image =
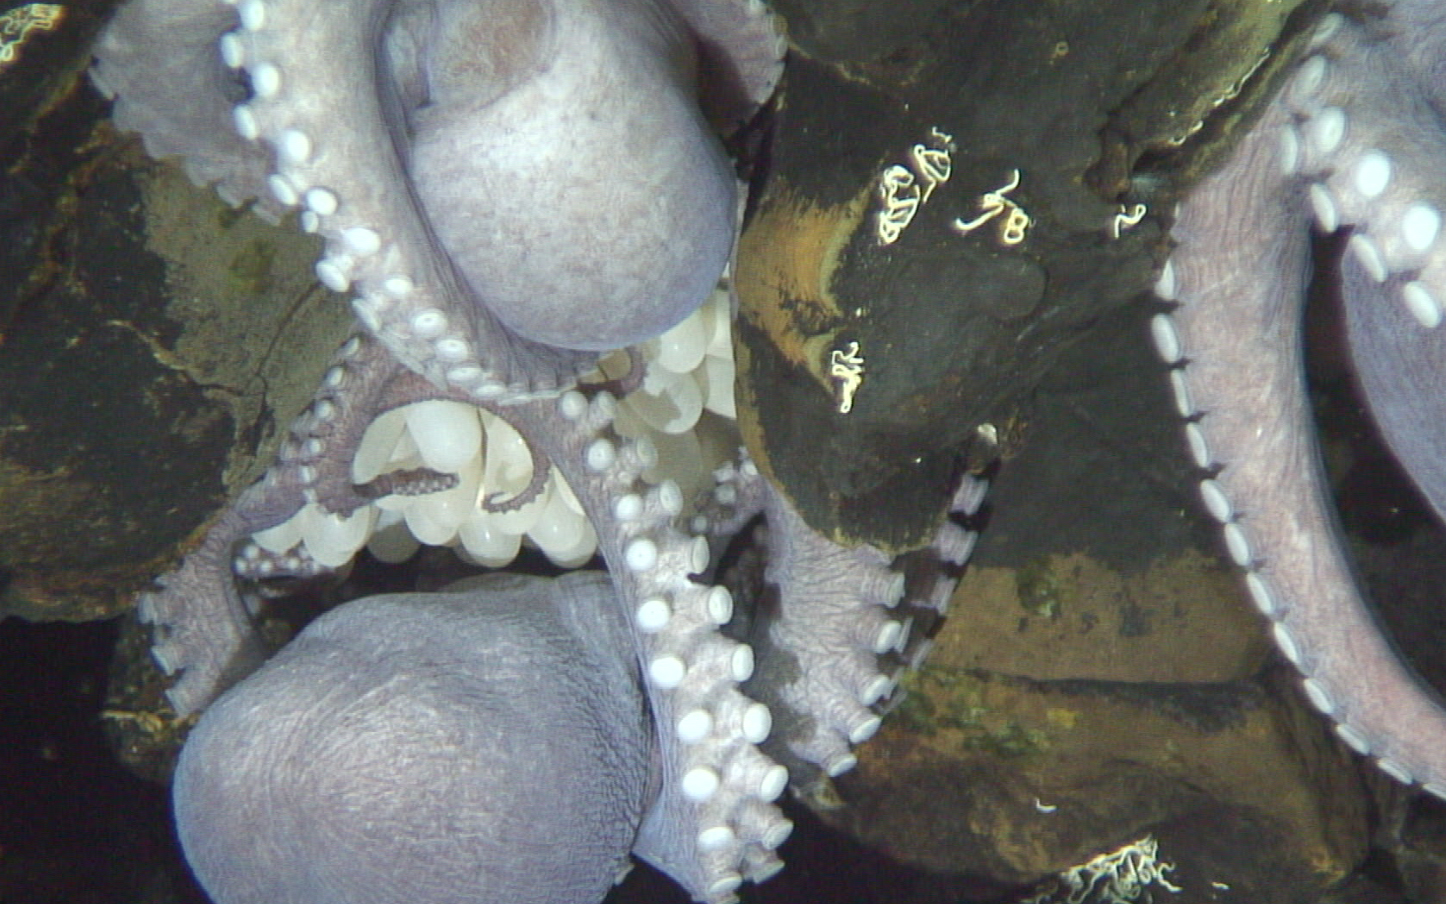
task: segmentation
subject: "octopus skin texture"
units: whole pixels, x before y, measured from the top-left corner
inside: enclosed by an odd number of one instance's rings
[[[174,783],[176,819],[190,863],[203,884],[222,901],[295,901],[297,889],[315,889],[314,900],[598,901],[624,865],[656,773],[652,729],[624,617],[605,574],[576,571],[553,580],[502,574],[488,576],[473,591],[369,597],[324,614],[260,670],[207,710],[185,745]],[[511,855],[521,848],[557,854],[529,860]],[[359,810],[367,815],[363,824],[348,815]]]
[[[1350,234],[1338,267],[1354,369],[1383,437],[1438,515],[1446,514],[1446,485],[1441,468],[1446,441],[1439,377],[1446,350],[1441,324],[1446,285],[1440,226],[1446,198],[1432,172],[1446,156],[1441,123],[1446,111],[1440,76],[1446,56],[1446,11],[1439,3],[1405,0],[1359,18],[1330,13],[1316,27],[1302,61],[1221,169],[1196,186],[1179,210],[1172,234],[1178,245],[1154,289],[1173,309],[1153,319],[1154,342],[1167,365],[1193,460],[1208,473],[1199,488],[1208,512],[1222,524],[1228,554],[1245,572],[1249,593],[1269,622],[1278,648],[1301,671],[1309,701],[1333,721],[1339,738],[1394,778],[1446,798],[1446,718],[1436,694],[1402,663],[1356,586],[1351,565],[1336,535],[1335,517],[1318,456],[1302,374],[1301,312],[1311,271],[1309,228]]]
[[[181,765],[175,796],[182,846],[216,902],[355,900],[598,900],[632,852],[662,869],[699,901],[730,901],[741,882],[771,876],[791,826],[774,805],[790,776],[768,752],[796,767],[795,781],[852,767],[851,746],[873,734],[902,669],[927,650],[923,629],[946,605],[974,535],[951,520],[904,564],[869,548],[843,549],[812,535],[734,444],[732,454],[679,466],[704,488],[696,495],[656,471],[675,455],[623,422],[626,405],[662,378],[637,347],[622,356],[621,372],[580,385],[605,350],[644,340],[667,347],[712,291],[732,246],[738,207],[731,168],[711,130],[733,128],[771,93],[785,44],[759,2],[405,3],[349,8],[254,0],[237,4],[133,0],[97,42],[96,84],[116,99],[117,124],[140,132],[154,156],[180,155],[193,178],[272,216],[300,206],[300,225],[327,240],[316,274],[330,288],[351,291],[358,322],[267,474],[220,514],[185,560],[138,603],[142,617],[156,626],[155,659],[175,680],[167,695],[181,716],[207,710]],[[271,662],[241,578],[312,574],[327,567],[302,544],[282,554],[258,552],[251,539],[313,513],[329,531],[368,531],[381,503],[463,489],[480,519],[574,509],[587,530],[557,557],[572,567],[600,552],[609,578],[507,579],[461,593],[364,599],[320,621]],[[478,462],[478,412],[515,433],[526,479],[504,492],[433,460],[354,478],[370,425],[407,408],[412,426],[449,411],[427,434]],[[762,516],[773,529],[767,578],[778,605],[739,637],[722,634],[735,606],[714,565],[727,540]],[[965,478],[951,506],[965,517],[979,507],[983,484]],[[427,715],[441,749],[408,737]],[[508,676],[549,688],[537,698]],[[754,661],[774,649],[787,665]]]

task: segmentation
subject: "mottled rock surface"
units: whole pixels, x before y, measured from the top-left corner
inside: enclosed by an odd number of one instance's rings
[[[210,517],[271,461],[284,428],[305,404],[352,317],[345,304],[320,288],[311,272],[314,244],[225,205],[208,190],[192,186],[176,167],[147,161],[133,140],[120,138],[102,121],[105,110],[78,68],[47,107],[7,149],[7,186],[26,202],[7,227],[31,252],[22,260],[6,260],[5,294],[0,307],[0,534],[0,613],[35,619],[85,620],[113,616],[130,606],[135,591],[169,568]]]

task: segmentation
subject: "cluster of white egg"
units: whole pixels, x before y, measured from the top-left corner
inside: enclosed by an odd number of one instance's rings
[[[291,520],[253,536],[258,547],[281,555],[301,544],[316,563],[333,568],[346,564],[364,545],[383,562],[403,561],[422,544],[454,547],[462,558],[491,568],[510,564],[525,543],[536,547],[560,567],[579,567],[595,555],[598,538],[579,501],[555,467],[550,467],[543,490],[512,511],[497,511],[498,505],[525,492],[533,482],[533,458],[522,436],[503,419],[486,410],[461,402],[428,400],[386,412],[369,426],[351,464],[353,480],[363,484],[386,472],[418,468],[458,475],[453,489],[424,495],[383,497],[345,517],[324,513],[315,503],[306,505]],[[618,402],[614,428],[620,435],[649,442],[657,449],[656,464],[643,474],[649,482],[675,481],[687,500],[710,488],[712,470],[736,450],[729,293],[721,286],[699,310],[669,331],[639,347],[646,366],[641,386]],[[626,352],[615,352],[602,360],[595,381],[619,377],[629,364]]]

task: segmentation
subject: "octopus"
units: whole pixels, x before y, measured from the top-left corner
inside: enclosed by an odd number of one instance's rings
[[[1383,438],[1439,517],[1445,513],[1441,464],[1446,436],[1436,381],[1443,355],[1442,306],[1446,301],[1440,228],[1444,200],[1428,172],[1443,156],[1440,122],[1446,107],[1439,83],[1446,15],[1440,4],[1404,0],[1377,14],[1328,14],[1316,25],[1301,63],[1219,170],[1197,185],[1180,208],[1171,234],[1178,244],[1154,288],[1172,308],[1152,320],[1153,341],[1166,364],[1193,461],[1207,472],[1198,486],[1205,508],[1221,525],[1226,551],[1244,573],[1249,594],[1268,622],[1278,649],[1302,673],[1307,699],[1333,722],[1337,736],[1396,780],[1446,798],[1446,717],[1436,695],[1398,656],[1357,587],[1349,559],[1336,537],[1335,516],[1314,441],[1308,397],[1303,384],[1300,316],[1311,271],[1310,228],[1348,234],[1338,273],[1354,370]]]
[[[904,556],[816,531],[736,444],[696,438],[685,455],[671,439],[728,414],[724,305],[705,303],[733,253],[742,193],[717,136],[735,134],[777,83],[786,42],[758,2],[399,3],[336,15],[283,0],[131,0],[98,43],[95,80],[155,156],[180,156],[194,178],[270,217],[290,212],[327,242],[317,278],[351,297],[358,323],[273,468],[222,514],[193,553],[140,602],[180,714],[204,712],[181,757],[174,792],[182,844],[200,880],[218,902],[368,898],[599,900],[633,854],[661,868],[700,901],[723,901],[775,872],[790,825],[773,803],[787,786],[847,771],[889,704],[902,668],[919,663],[969,549],[984,484],[967,476],[948,494],[930,543]],[[1440,513],[1443,423],[1429,393],[1446,297],[1438,251],[1441,203],[1424,168],[1441,155],[1439,73],[1446,13],[1426,0],[1321,17],[1291,73],[1215,171],[1191,187],[1172,218],[1175,248],[1153,287],[1167,307],[1152,323],[1201,480],[1200,492],[1278,645],[1342,740],[1398,780],[1446,797],[1446,713],[1392,650],[1359,594],[1337,537],[1309,426],[1298,319],[1311,269],[1310,230],[1350,232],[1340,271],[1357,371],[1389,443]],[[362,598],[321,617],[273,657],[238,581],[328,568],[403,519],[415,535],[440,517],[405,507],[458,492],[475,504],[450,531],[479,563],[504,566],[522,536],[568,568],[600,555],[608,567],[548,579],[501,572],[446,591]],[[725,544],[763,518],[764,590],[743,626],[718,564]],[[676,376],[715,367],[689,391]]]
[[[134,0],[119,11],[96,45],[95,85],[115,100],[115,123],[141,134],[151,155],[180,157],[192,178],[267,217],[291,216],[326,242],[316,277],[351,300],[357,323],[269,471],[220,514],[184,561],[138,601],[178,715],[202,714],[179,759],[173,792],[178,833],[193,871],[216,902],[600,900],[634,855],[663,870],[699,901],[721,902],[781,867],[775,851],[793,828],[774,803],[788,785],[849,770],[854,746],[875,733],[904,668],[919,660],[974,540],[972,531],[946,519],[927,546],[901,558],[866,545],[843,547],[810,530],[730,435],[729,300],[710,300],[732,254],[743,194],[723,144],[773,92],[786,42],[758,0],[674,3],[661,0],[378,4],[358,9],[276,0]],[[260,633],[250,580],[311,574],[337,566],[402,520],[420,538],[457,544],[473,562],[500,569],[516,555],[523,535],[559,566],[607,565],[552,578],[501,573],[446,591],[361,598],[322,616],[274,656]],[[765,521],[767,560],[752,617],[740,619],[718,563],[729,540]],[[979,508],[984,484],[964,476],[948,501],[961,522]]]

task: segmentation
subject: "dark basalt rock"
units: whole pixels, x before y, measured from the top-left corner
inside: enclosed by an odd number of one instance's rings
[[[14,87],[26,72],[0,69],[0,92],[9,104],[29,103],[6,122],[0,152],[5,253],[0,261],[0,614],[36,619],[90,620],[119,614],[157,573],[168,570],[213,514],[273,460],[283,427],[302,409],[350,324],[351,313],[310,276],[314,244],[232,210],[172,168],[147,161],[134,140],[121,141],[105,123],[106,105],[83,81],[89,58],[87,34],[69,34],[69,64],[49,59],[50,93],[43,96]]]
[[[1080,338],[1101,315],[1141,296],[1169,251],[1163,214],[1223,149],[1294,54],[1295,35],[1321,11],[1314,5],[1253,3],[1141,2],[1029,4],[927,0],[874,6],[862,20],[848,12],[858,3],[780,2],[796,43],[779,97],[766,173],[740,245],[735,275],[743,313],[737,325],[740,423],[751,452],[813,527],[843,543],[869,542],[896,552],[916,547],[933,534],[962,445],[967,467],[993,457],[996,426],[1010,422],[1063,348]],[[836,366],[854,343],[863,369],[848,412]],[[880,217],[916,199],[914,216],[895,210],[892,242],[881,241]],[[906,182],[888,201],[880,180],[891,165]],[[993,206],[1001,211],[965,235],[951,224],[975,219]],[[1007,217],[1016,211],[1029,221],[1016,237],[1005,236]],[[1138,223],[1112,231],[1111,222],[1121,211],[1143,214]],[[918,154],[933,155],[934,173],[924,173]]]

